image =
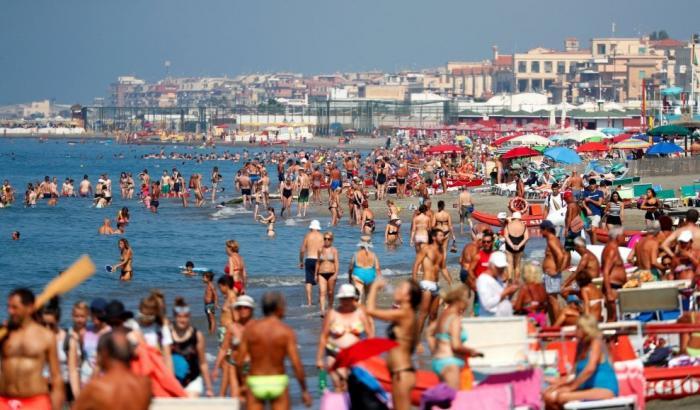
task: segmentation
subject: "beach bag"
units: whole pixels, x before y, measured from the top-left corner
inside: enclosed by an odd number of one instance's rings
[[[572,220],[570,226],[570,230],[575,233],[579,233],[584,227],[584,223],[582,218],[581,215],[576,215]]]

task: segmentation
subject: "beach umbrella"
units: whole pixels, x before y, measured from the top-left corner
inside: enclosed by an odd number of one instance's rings
[[[609,127],[608,128],[604,128],[599,131],[607,135],[614,136],[621,134],[624,132],[622,129]]]
[[[594,130],[583,129],[581,130],[576,130],[569,134],[565,134],[562,140],[569,140],[577,142],[583,142],[592,138],[596,137],[600,137],[601,139],[607,137],[602,132]]]
[[[398,346],[398,342],[385,338],[372,338],[362,340],[344,349],[341,349],[337,356],[331,370],[342,368],[349,367],[357,363],[388,351]]]
[[[535,145],[537,146],[532,146],[533,149],[541,153],[545,151],[548,147],[544,145]]]
[[[657,136],[685,136],[690,135],[690,130],[684,127],[675,125],[663,125],[649,130],[647,133],[648,135]]]
[[[614,136],[609,142],[616,143],[628,140],[631,138],[632,138],[632,134],[624,133],[626,134],[622,134]]]
[[[518,143],[522,145],[526,145],[530,146],[539,145],[548,146],[552,144],[552,141],[542,136],[535,134],[524,134],[511,139],[509,142],[512,143]]]
[[[467,135],[459,135],[455,137],[455,140],[458,142],[462,142],[467,145],[472,145],[473,142],[472,141]]]
[[[494,146],[499,146],[505,143],[506,142],[510,141],[515,138],[517,137],[513,135],[509,136],[507,136],[499,138],[493,141],[492,144]]]
[[[508,151],[501,156],[502,159],[508,159],[523,158],[537,156],[543,155],[541,153],[531,148],[527,147],[517,147]]]
[[[572,149],[565,147],[552,147],[544,151],[544,156],[548,157],[557,162],[568,165],[575,165],[581,163],[581,159],[577,152]]]
[[[608,150],[608,146],[606,144],[599,142],[587,142],[577,147],[576,150],[578,153],[587,152],[603,152]]]
[[[667,142],[661,142],[654,145],[646,151],[646,155],[665,155],[684,152],[683,148],[673,143]]]
[[[463,152],[463,148],[457,145],[445,144],[443,145],[438,145],[429,147],[425,150],[426,154],[434,154],[455,153],[459,153]]]
[[[673,86],[672,87],[668,87],[660,91],[661,95],[666,96],[670,96],[679,95],[682,91],[683,93],[683,87]]]
[[[612,147],[618,149],[645,149],[651,146],[649,142],[642,140],[632,138],[627,140],[619,142],[613,144]]]

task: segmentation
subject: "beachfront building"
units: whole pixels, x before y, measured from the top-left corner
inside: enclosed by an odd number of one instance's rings
[[[475,99],[486,99],[496,94],[513,92],[513,55],[500,55],[497,46],[493,46],[493,59],[476,62],[462,62],[456,61],[448,62],[447,67],[447,77],[451,87],[448,94],[442,94],[455,98],[465,97]]]
[[[590,62],[592,56],[590,50],[582,50],[578,48],[578,42],[573,39],[566,39],[565,50],[559,51],[540,47],[532,49],[524,53],[515,53],[513,59],[513,86],[514,92],[544,92],[550,94],[552,87],[556,84],[563,89],[568,87],[567,75],[577,71],[579,66],[583,66]]]

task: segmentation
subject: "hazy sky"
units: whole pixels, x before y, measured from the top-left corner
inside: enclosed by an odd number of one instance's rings
[[[502,52],[524,51],[535,46],[561,47],[565,36],[577,36],[586,47],[592,37],[610,35],[613,21],[618,36],[631,36],[665,28],[673,38],[687,39],[694,29],[698,31],[696,0],[484,0],[189,0],[0,0],[0,105],[54,97],[57,101],[90,103],[93,97],[107,95],[108,86],[117,76],[132,74],[152,81],[165,76],[164,60],[171,60],[170,74],[179,76],[228,75],[251,72],[292,71],[310,73],[376,69],[391,71],[406,68],[422,68],[443,65],[449,60],[478,60],[490,57],[492,45],[497,44]]]

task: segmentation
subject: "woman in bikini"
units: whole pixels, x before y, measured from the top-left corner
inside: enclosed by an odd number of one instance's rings
[[[446,239],[443,244],[443,252],[447,251],[449,241],[449,237],[451,234],[453,241],[453,247],[456,241],[456,238],[454,234],[451,217],[449,213],[445,211],[445,204],[443,200],[439,200],[437,205],[439,210],[433,216],[431,223],[432,226],[443,231],[444,235]],[[455,253],[457,248],[454,248]]]
[[[228,262],[224,270],[225,274],[229,275],[233,278],[234,284],[233,288],[238,296],[244,294],[247,283],[247,273],[243,259],[239,253],[239,245],[237,241],[233,240],[228,240],[226,243],[226,252],[228,256]]]
[[[594,317],[599,322],[603,322],[607,320],[607,314],[604,295],[598,286],[593,283],[589,274],[585,270],[580,272],[575,279],[580,291],[579,291],[583,306],[583,313]]]
[[[428,244],[428,230],[431,223],[430,218],[426,214],[428,207],[424,204],[419,207],[412,221],[410,241],[411,246],[415,245],[415,250],[417,254],[423,245]]]
[[[390,323],[387,333],[389,338],[397,342],[398,346],[389,351],[387,363],[391,375],[393,408],[397,410],[411,410],[411,404],[410,400],[411,392],[416,382],[416,372],[412,358],[420,338],[418,333],[417,310],[422,298],[422,292],[418,284],[412,280],[403,281],[396,287],[393,297],[394,309],[378,309],[376,305],[378,291],[384,287],[386,283],[382,278],[375,280],[370,288],[367,303],[366,312],[370,317],[385,321]]]
[[[375,224],[374,215],[373,211],[369,208],[369,204],[367,200],[362,203],[362,208],[360,220],[361,231],[363,235],[370,235],[374,233],[375,229]]]
[[[381,273],[379,261],[377,255],[370,250],[373,246],[371,242],[371,237],[367,236],[362,236],[360,241],[357,245],[360,249],[353,255],[350,262],[349,273],[350,283],[354,283],[360,293],[359,299],[361,302],[369,287]]]
[[[133,276],[132,260],[133,262],[133,252],[130,246],[128,241],[124,238],[120,238],[118,242],[118,246],[120,250],[121,257],[120,262],[113,266],[111,270],[121,269],[121,273],[120,278],[121,281],[130,281]]]
[[[335,190],[331,191],[329,198],[329,210],[331,214],[331,226],[337,226],[340,220],[342,215],[341,210],[339,204],[339,194],[342,188],[338,187]]]
[[[432,369],[447,385],[454,389],[458,390],[460,386],[460,379],[461,371],[465,364],[464,357],[480,357],[484,355],[464,345],[467,340],[467,333],[461,329],[461,319],[468,305],[468,288],[463,284],[459,283],[448,289],[442,296],[446,306],[436,321],[430,327],[428,334],[428,343],[433,354]]]
[[[508,261],[509,278],[520,280],[521,276],[521,262],[523,253],[529,237],[528,229],[522,221],[522,217],[520,212],[514,212],[506,224],[504,231],[506,254]]]
[[[239,380],[238,373],[239,364],[241,368],[241,376],[244,372],[247,363],[237,363],[234,359],[242,338],[245,327],[253,318],[255,305],[252,298],[244,295],[238,298],[230,307],[234,313],[234,320],[228,322],[225,326],[225,334],[219,348],[211,378],[213,380],[218,379],[218,370],[220,367],[223,371],[220,396],[225,396],[226,390],[230,388],[230,396],[237,400],[241,395],[241,391],[240,386],[244,385],[244,380]]]
[[[323,246],[318,252],[315,275],[316,281],[319,285],[319,302],[322,318],[326,312],[326,300],[328,300],[328,306],[333,307],[333,296],[336,282],[339,270],[339,262],[338,251],[333,245],[333,233],[329,231],[323,234]]]
[[[275,236],[275,231],[274,227],[276,220],[275,212],[273,207],[267,207],[268,214],[264,217],[259,215],[259,222],[267,225],[267,235],[271,238]]]
[[[400,220],[396,219],[391,219],[387,225],[385,231],[385,244],[390,247],[395,247],[403,243],[400,234]]]
[[[646,197],[640,207],[640,209],[646,211],[645,216],[645,220],[646,226],[650,226],[654,221],[658,220],[661,215],[660,209],[661,205],[657,197],[656,196],[656,192],[651,188],[647,189]]]
[[[335,362],[335,358],[341,349],[348,348],[363,339],[374,337],[374,327],[372,322],[365,312],[363,308],[358,305],[358,294],[356,288],[350,284],[342,284],[336,297],[339,302],[339,306],[328,311],[321,330],[317,352],[316,364],[319,369],[330,369]],[[348,375],[347,368],[333,370],[330,375],[337,392],[343,392],[347,390],[346,380]]]
[[[525,315],[533,321],[541,328],[546,326],[548,307],[548,299],[545,287],[542,282],[542,272],[540,268],[530,263],[526,263],[523,268],[523,278],[525,283],[513,303],[513,311]]]

